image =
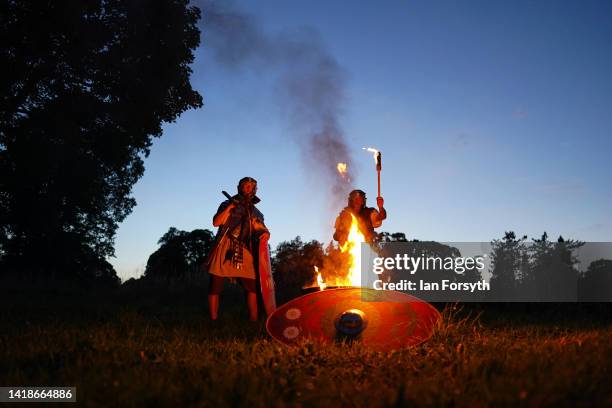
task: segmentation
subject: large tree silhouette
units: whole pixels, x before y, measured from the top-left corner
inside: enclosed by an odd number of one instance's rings
[[[0,6],[0,66],[4,67],[0,81],[0,258],[2,269],[73,273],[87,267],[92,257],[101,260],[113,254],[113,241],[118,225],[131,211],[136,201],[130,196],[132,186],[144,173],[143,159],[149,154],[152,138],[162,136],[162,122],[172,122],[185,110],[202,106],[202,98],[190,85],[190,64],[194,59],[192,51],[199,45],[198,8],[188,6],[188,0],[146,0],[118,1],[114,0],[18,1],[3,1]]]

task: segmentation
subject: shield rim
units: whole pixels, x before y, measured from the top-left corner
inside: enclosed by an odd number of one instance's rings
[[[279,339],[271,333],[269,326],[272,316],[280,309],[286,305],[311,296],[317,295],[322,292],[332,291],[352,290],[356,289],[363,290],[372,290],[378,292],[394,292],[411,298],[415,301],[426,304],[428,308],[434,311],[434,315],[436,315],[436,322],[434,325],[443,317],[440,311],[430,303],[418,298],[415,296],[401,292],[386,290],[379,291],[375,289],[355,286],[348,286],[346,287],[340,287],[304,294],[281,305],[276,307],[275,311],[273,312],[267,317],[265,327],[268,334],[271,337],[276,341],[286,346],[291,346],[291,345]],[[433,329],[431,333],[427,338],[406,347],[415,347],[429,340],[433,334]]]

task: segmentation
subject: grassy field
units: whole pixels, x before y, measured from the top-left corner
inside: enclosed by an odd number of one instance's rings
[[[587,406],[612,404],[612,325],[603,311],[607,306],[548,306],[540,313],[535,307],[467,306],[446,305],[443,310],[444,318],[431,340],[417,347],[385,353],[355,345],[322,346],[312,342],[290,349],[268,338],[262,323],[248,323],[239,298],[226,296],[220,323],[213,325],[206,317],[205,297],[202,291],[188,290],[169,293],[163,292],[84,295],[65,293],[29,295],[7,294],[2,297],[0,348],[0,386],[38,385],[77,386],[77,400],[87,406],[338,406],[453,406],[522,405]]]

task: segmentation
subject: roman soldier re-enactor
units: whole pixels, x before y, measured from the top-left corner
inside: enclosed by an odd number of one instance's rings
[[[213,219],[213,226],[219,227],[216,237],[215,244],[205,265],[210,275],[208,300],[211,320],[217,320],[220,294],[223,288],[225,278],[231,278],[231,280],[238,280],[245,291],[250,321],[256,321],[258,317],[257,302],[256,273],[256,258],[260,239],[269,239],[269,232],[264,223],[264,215],[254,206],[261,200],[256,196],[257,188],[257,181],[250,177],[245,177],[240,180],[237,188],[238,193],[231,198],[221,203]]]
[[[366,207],[366,194],[361,190],[352,190],[348,197],[348,205],[340,213],[336,219],[335,224],[335,232],[333,237],[341,246],[344,245],[348,237],[352,220],[351,214],[354,215],[358,222],[358,228],[363,235],[367,243],[372,243],[377,235],[374,229],[380,227],[383,221],[388,216],[384,207],[384,201],[382,197],[377,197],[377,202],[378,210],[371,207]]]

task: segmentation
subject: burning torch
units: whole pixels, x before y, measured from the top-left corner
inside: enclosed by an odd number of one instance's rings
[[[374,160],[376,165],[377,176],[378,182],[378,193],[377,197],[380,198],[381,196],[381,183],[380,178],[382,167],[382,163],[381,152],[375,148],[369,147],[368,148],[364,147],[363,149],[373,153]]]

